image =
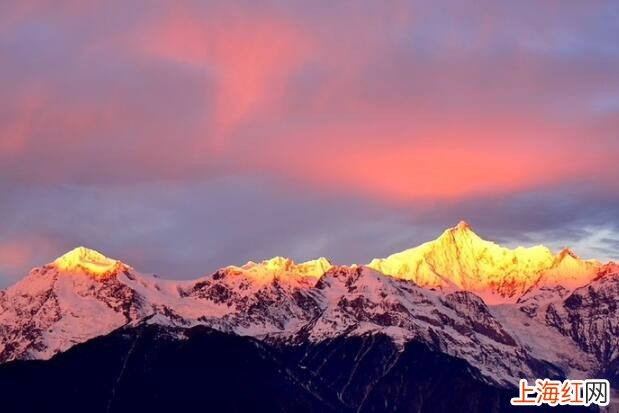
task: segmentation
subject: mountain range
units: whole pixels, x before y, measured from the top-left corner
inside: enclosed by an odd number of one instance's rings
[[[544,246],[508,249],[479,237],[466,222],[461,222],[432,241],[363,265],[336,265],[324,258],[301,263],[283,257],[222,268],[204,277],[188,281],[166,280],[139,272],[129,265],[80,246],[48,264],[32,270],[24,279],[0,292],[0,391],[7,407],[27,411],[58,405],[65,411],[130,411],[149,405],[154,412],[208,405],[214,411],[459,411],[524,411],[508,405],[520,378],[608,378],[615,396],[619,386],[619,265],[581,259],[568,248],[556,254]],[[45,397],[30,400],[23,389],[44,388]]]

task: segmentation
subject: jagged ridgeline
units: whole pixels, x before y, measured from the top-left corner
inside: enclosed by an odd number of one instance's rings
[[[103,398],[116,386],[109,382],[123,371],[120,387],[124,392],[174,371],[173,362],[182,359],[182,349],[203,345],[204,363],[210,363],[212,350],[234,365],[231,380],[243,359],[247,368],[242,374],[256,374],[264,368],[265,384],[277,387],[284,404],[271,406],[273,411],[327,411],[380,411],[380,403],[422,403],[416,385],[427,390],[445,381],[477,395],[477,411],[501,411],[519,378],[556,377],[607,377],[615,388],[619,387],[619,266],[581,259],[568,249],[555,254],[544,246],[508,249],[480,238],[466,223],[461,223],[426,244],[362,265],[336,266],[324,258],[298,264],[282,257],[238,267],[230,266],[193,281],[165,280],[138,272],[128,265],[81,246],[40,269],[36,268],[21,281],[0,293],[0,378],[8,382],[32,381],[71,370],[69,366],[90,365],[89,369],[100,368],[96,360],[107,360],[99,378]],[[462,401],[455,395],[441,404],[439,396],[426,396],[423,411],[453,411]],[[89,373],[74,384],[70,393],[91,394],[81,386]],[[249,403],[262,403],[268,389],[261,389]],[[189,361],[185,366],[190,377],[199,376]],[[153,371],[138,372],[140,358]],[[432,399],[442,408],[428,410]],[[15,360],[50,360],[46,362],[19,362]],[[234,353],[227,342],[239,344]],[[484,404],[482,395],[495,404]]]

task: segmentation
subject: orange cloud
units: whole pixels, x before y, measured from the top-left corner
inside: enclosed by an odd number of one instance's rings
[[[559,131],[546,127],[522,127],[517,120],[489,121],[476,127],[462,125],[409,123],[387,118],[386,122],[380,118],[371,123],[374,127],[345,124],[330,128],[319,128],[307,133],[294,134],[291,144],[278,146],[265,156],[248,161],[249,155],[243,158],[249,166],[296,178],[319,187],[374,196],[393,201],[411,201],[423,199],[472,197],[476,195],[501,194],[576,181],[585,176],[595,176],[598,170],[612,168],[612,159],[583,142],[564,140]]]

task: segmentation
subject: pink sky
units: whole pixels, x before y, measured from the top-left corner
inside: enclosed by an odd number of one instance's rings
[[[618,175],[619,48],[617,44],[619,8],[611,2],[520,2],[507,4],[490,1],[466,8],[454,2],[267,2],[259,7],[253,2],[162,2],[51,2],[39,0],[0,5],[0,209],[0,277],[10,279],[82,242],[145,268],[187,277],[210,271],[220,265],[284,254],[303,260],[317,254],[358,262],[424,240],[463,218],[491,237],[516,243],[545,242],[553,246],[578,243],[586,256],[617,257]]]

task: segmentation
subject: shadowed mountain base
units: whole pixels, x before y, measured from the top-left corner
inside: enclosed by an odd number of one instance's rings
[[[528,411],[508,405],[517,392],[489,386],[481,381],[476,370],[464,361],[433,351],[418,343],[409,343],[401,353],[386,335],[338,338],[320,343],[297,346],[268,345],[251,338],[230,335],[201,327],[177,332],[181,339],[158,326],[141,326],[136,328],[124,329],[77,346],[49,361],[18,361],[0,365],[0,387],[2,394],[2,410],[8,412],[138,412],[296,412],[479,412]],[[538,407],[531,411],[559,411],[563,409]],[[572,407],[569,412],[579,411]]]

